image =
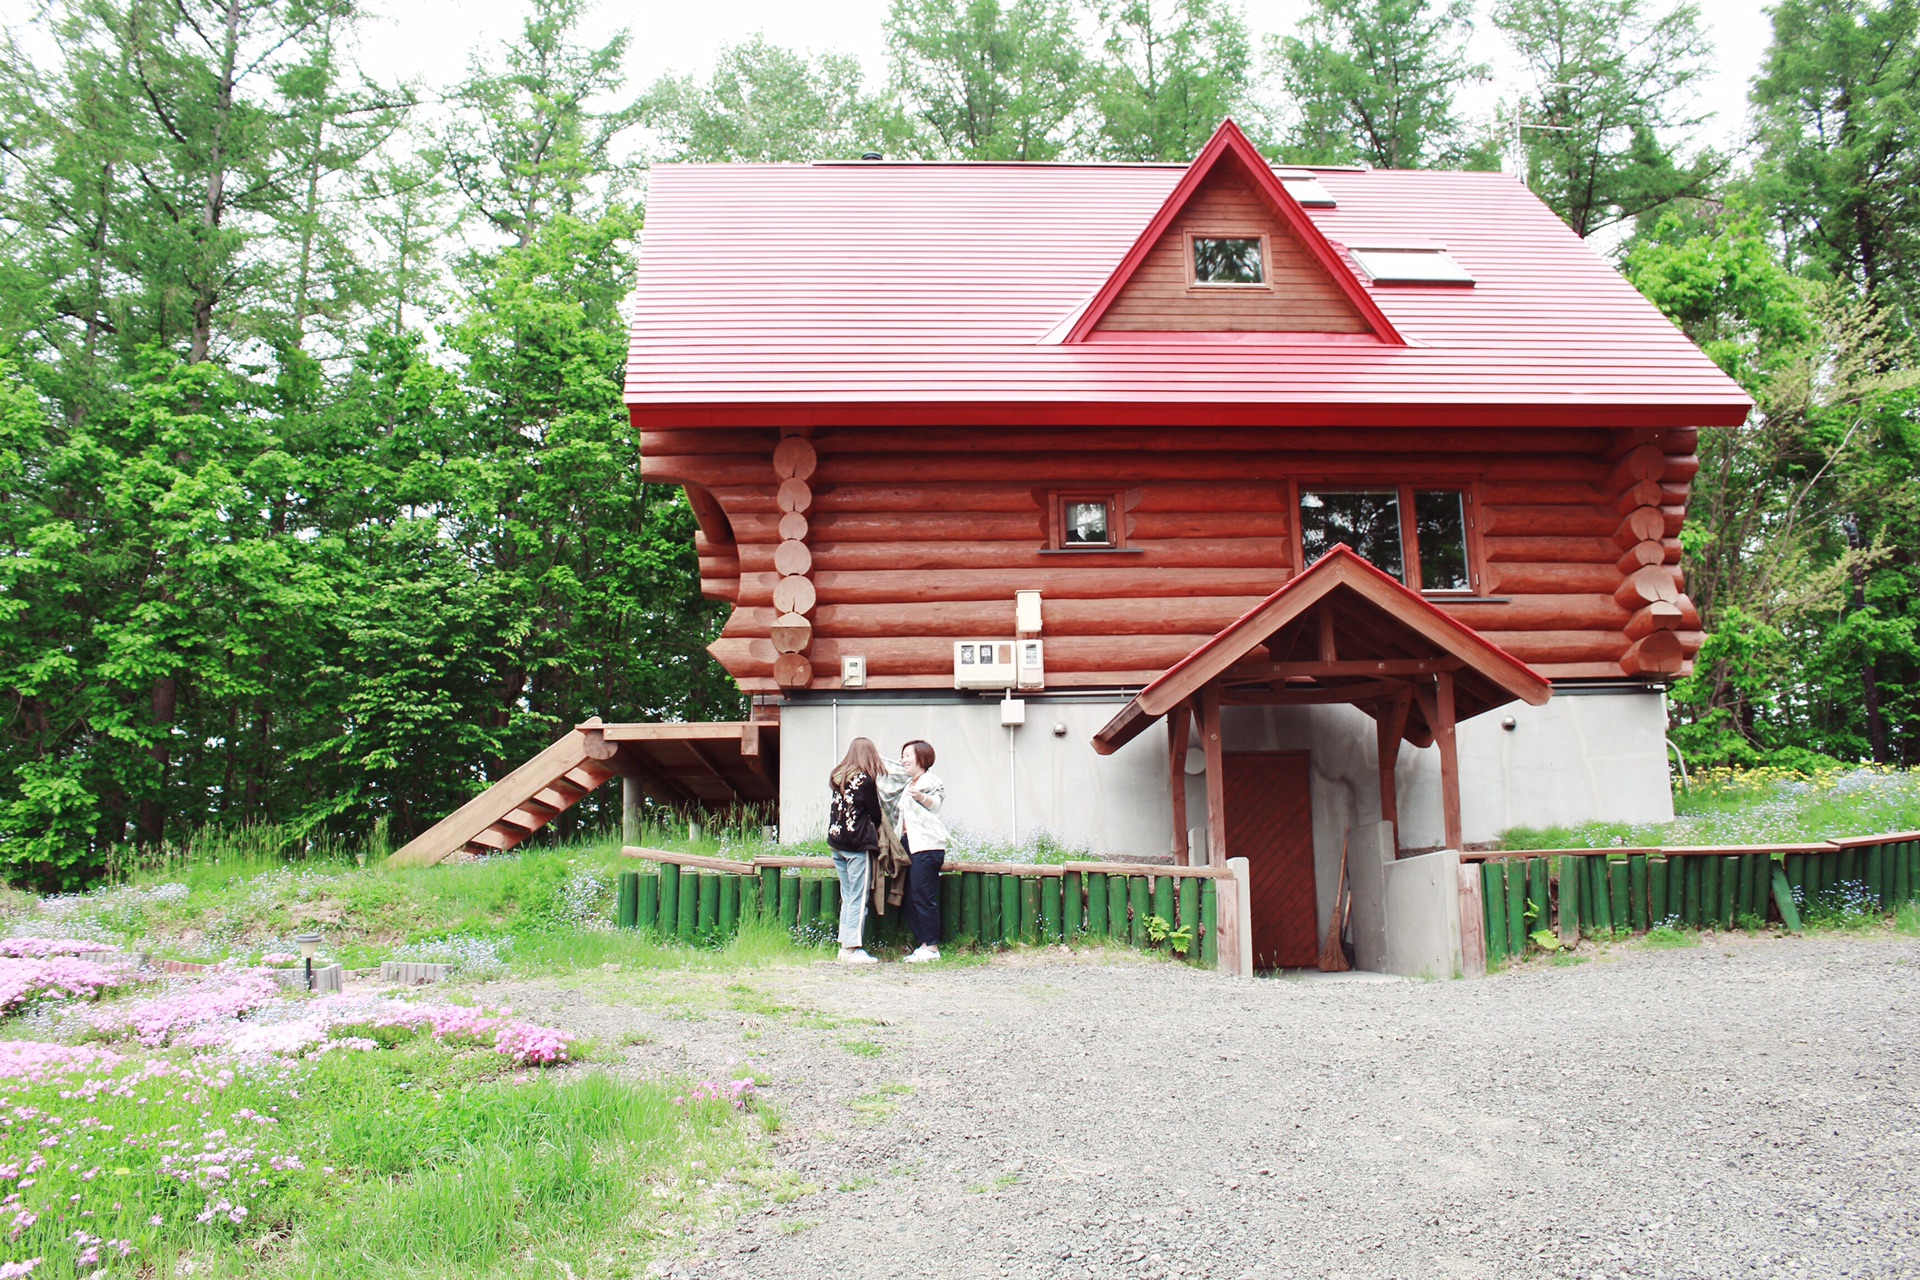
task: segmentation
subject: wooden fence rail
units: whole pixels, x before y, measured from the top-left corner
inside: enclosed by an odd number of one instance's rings
[[[1043,865],[948,863],[941,878],[942,945],[989,947],[1102,940],[1177,954],[1172,937],[1184,931],[1186,963],[1218,968],[1218,879],[1231,877],[1219,869],[1088,862]],[[713,941],[732,936],[744,919],[765,918],[830,939],[838,935],[839,882],[827,857],[773,856],[742,862],[627,846],[622,854],[653,864],[655,869],[621,873],[616,900],[616,925],[686,942]],[[869,908],[865,940],[876,945],[905,944],[909,937],[901,910],[878,915]],[[1156,920],[1164,923],[1168,935],[1155,942]]]
[[[1549,934],[1564,946],[1582,936],[1603,937],[1644,931],[1663,924],[1725,929],[1744,921],[1760,924],[1776,919],[1792,932],[1801,929],[1801,913],[1811,903],[1847,895],[1885,912],[1920,900],[1920,831],[1812,843],[1742,846],[1468,852],[1462,860],[1479,863],[1482,882],[1488,960],[1498,961],[1543,948],[1536,935]]]

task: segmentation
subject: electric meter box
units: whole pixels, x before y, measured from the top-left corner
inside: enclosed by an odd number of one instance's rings
[[[1011,640],[979,640],[954,642],[954,687],[958,689],[1006,689],[1016,686],[1016,651],[1019,642]]]
[[[1045,686],[1043,641],[1029,639],[1019,641],[1016,656],[1016,687],[1022,689],[1041,689]]]

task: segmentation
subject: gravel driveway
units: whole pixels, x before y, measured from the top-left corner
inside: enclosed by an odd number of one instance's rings
[[[1674,952],[1622,947],[1585,965],[1538,965],[1484,981],[1431,983],[1356,976],[1239,982],[1127,956],[1022,955],[981,965],[851,972],[826,965],[738,974],[609,979],[567,990],[527,985],[511,993],[519,1009],[612,1040],[624,1032],[653,1038],[626,1051],[632,1068],[725,1076],[736,1057],[772,1081],[762,1094],[784,1113],[774,1159],[799,1195],[758,1209],[657,1270],[694,1277],[971,1277],[1920,1276],[1920,942],[1831,939],[1719,942]]]

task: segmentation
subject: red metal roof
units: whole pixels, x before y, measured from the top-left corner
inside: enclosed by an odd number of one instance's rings
[[[637,421],[650,425],[766,425],[779,422],[1011,422],[1654,426],[1738,424],[1750,406],[1749,397],[1514,177],[1487,173],[1315,170],[1338,206],[1303,211],[1335,245],[1440,244],[1474,276],[1474,286],[1375,286],[1341,255],[1407,346],[1354,335],[1096,333],[1080,344],[1064,340],[1188,171],[1187,166],[858,162],[808,165],[659,165],[652,172],[625,394]]]

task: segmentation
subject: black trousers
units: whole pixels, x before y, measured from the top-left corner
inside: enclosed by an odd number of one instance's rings
[[[919,944],[936,947],[940,945],[941,920],[939,900],[940,878],[945,856],[945,850],[911,851],[906,903],[906,915],[909,926]]]

